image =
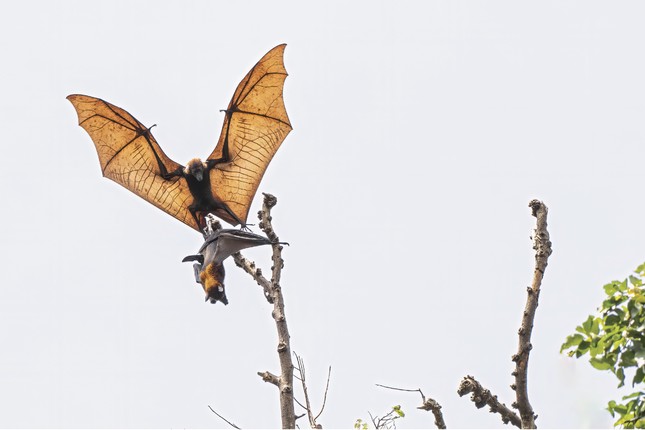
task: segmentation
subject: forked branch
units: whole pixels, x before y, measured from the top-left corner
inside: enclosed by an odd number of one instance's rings
[[[493,395],[471,376],[464,377],[457,392],[462,396],[468,393],[472,393],[471,399],[478,408],[489,405],[492,412],[499,413],[504,423],[510,423],[521,428],[536,428],[535,421],[537,417],[529,401],[528,394],[528,361],[532,345],[530,341],[540,292],[541,284],[552,250],[550,238],[547,229],[547,220],[548,208],[540,200],[532,200],[529,205],[536,220],[536,226],[532,237],[535,254],[535,265],[532,284],[527,290],[528,297],[523,314],[521,326],[518,332],[519,337],[518,352],[511,357],[516,366],[512,374],[516,381],[510,386],[516,392],[516,399],[511,405],[519,411],[519,416],[498,401],[497,397]]]

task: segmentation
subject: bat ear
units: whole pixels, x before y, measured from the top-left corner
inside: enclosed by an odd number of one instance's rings
[[[183,260],[182,258],[182,262],[197,261],[201,264],[203,264],[204,260],[204,259],[203,255],[197,254],[199,255],[192,255],[186,256]]]

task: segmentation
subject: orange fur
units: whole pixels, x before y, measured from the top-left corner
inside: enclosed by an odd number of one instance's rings
[[[204,290],[209,297],[217,297],[219,292],[218,290],[221,286],[223,291],[224,287],[223,282],[225,275],[224,266],[221,264],[217,265],[213,263],[207,265],[200,274],[200,279]]]

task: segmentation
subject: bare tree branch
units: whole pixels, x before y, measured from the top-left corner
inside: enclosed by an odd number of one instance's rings
[[[424,401],[422,406],[416,408],[432,412],[435,418],[435,426],[439,429],[447,429],[441,410],[441,406],[435,399],[429,398]]]
[[[260,376],[261,377],[263,381],[270,383],[276,386],[277,387],[279,387],[280,383],[280,378],[277,376],[268,371],[264,371],[266,372],[257,372],[258,376]]]
[[[260,220],[259,227],[273,243],[272,248],[272,278],[269,283],[252,264],[245,264],[240,255],[240,265],[262,286],[268,301],[273,304],[272,316],[275,321],[278,335],[278,343],[277,350],[280,363],[281,372],[279,377],[268,372],[258,372],[262,379],[275,385],[279,388],[282,428],[295,428],[295,413],[293,391],[293,363],[291,358],[290,337],[284,311],[284,300],[282,295],[280,283],[281,271],[284,266],[284,262],[281,256],[282,247],[279,243],[278,237],[274,231],[272,225],[271,209],[276,205],[277,199],[272,195],[264,193],[264,199],[262,209],[257,213]],[[235,257],[236,264],[239,258]]]
[[[521,428],[521,421],[520,417],[504,404],[499,402],[496,395],[493,395],[490,390],[486,389],[472,376],[465,376],[462,380],[458,388],[458,394],[462,397],[467,394],[472,393],[471,398],[477,408],[481,408],[488,405],[491,413],[499,413],[504,424],[510,423],[519,428]]]
[[[422,405],[416,408],[423,410],[432,412],[435,418],[435,426],[439,429],[446,429],[446,425],[441,411],[441,405],[435,400],[431,398],[426,399],[426,398],[421,389],[406,389],[394,387],[387,386],[380,384],[376,384],[377,386],[388,389],[407,392],[419,392],[421,396],[422,400]]]
[[[209,405],[208,404],[209,409],[217,416],[228,424],[232,427],[236,429],[240,429],[240,427],[229,421],[218,413]]]
[[[512,356],[512,360],[517,365],[512,373],[516,381],[510,386],[516,392],[516,399],[511,406],[519,410],[519,416],[502,404],[497,401],[497,396],[492,395],[489,390],[485,389],[471,376],[465,377],[460,384],[458,392],[460,396],[472,393],[471,399],[479,409],[488,403],[492,412],[500,413],[504,423],[510,422],[517,427],[524,428],[536,428],[535,421],[537,417],[529,401],[528,394],[528,361],[532,345],[530,341],[543,277],[552,251],[550,238],[547,229],[547,220],[548,208],[541,201],[534,199],[528,204],[537,220],[532,239],[536,262],[533,277],[532,286],[527,288],[528,297],[522,319],[521,327],[518,332],[519,338],[518,352]]]
[[[241,253],[242,252],[238,252],[233,255],[233,259],[237,266],[242,268],[246,272],[256,281],[258,285],[262,287],[264,292],[265,297],[269,303],[273,303],[272,300],[273,300],[270,293],[271,283],[264,277],[261,268],[256,268],[255,263],[245,258]]]
[[[543,277],[548,263],[548,259],[552,252],[551,243],[547,229],[547,219],[548,209],[543,202],[534,199],[528,204],[532,210],[532,214],[536,219],[536,227],[532,238],[536,261],[532,283],[532,286],[527,288],[527,301],[523,314],[521,326],[518,332],[519,337],[518,352],[512,356],[512,360],[516,365],[515,371],[511,374],[515,377],[515,382],[511,387],[516,391],[516,402],[512,405],[519,410],[523,428],[536,428],[535,421],[537,417],[534,412],[528,397],[528,366],[529,356],[532,346],[530,341]]]

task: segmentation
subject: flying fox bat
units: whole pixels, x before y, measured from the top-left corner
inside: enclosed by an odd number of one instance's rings
[[[207,236],[197,255],[191,255],[184,258],[181,262],[196,261],[193,265],[196,281],[201,284],[206,294],[205,300],[215,304],[219,300],[227,306],[228,300],[226,296],[224,282],[225,273],[223,261],[231,255],[243,249],[263,245],[273,244],[268,238],[245,231],[233,229],[220,229]],[[278,242],[284,245],[285,242]]]
[[[265,170],[286,136],[292,129],[283,101],[283,87],[287,75],[283,60],[285,44],[277,46],[264,55],[242,80],[236,89],[225,113],[223,127],[216,147],[204,162],[196,157],[183,166],[170,159],[162,150],[152,135],[151,128],[146,127],[126,111],[103,100],[85,95],[71,95],[67,97],[77,111],[80,126],[84,128],[95,144],[103,174],[187,225],[201,232],[205,225],[204,217],[210,213],[235,226],[239,224],[245,227],[250,206]]]

